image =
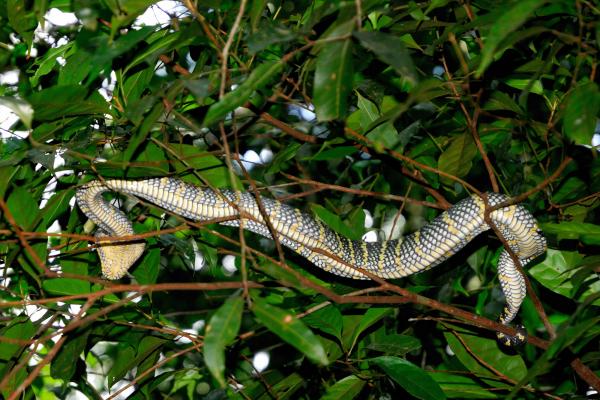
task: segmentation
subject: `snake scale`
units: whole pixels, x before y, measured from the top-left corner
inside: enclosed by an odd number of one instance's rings
[[[336,275],[358,279],[369,279],[353,267],[358,267],[382,278],[400,278],[426,270],[441,263],[462,248],[477,235],[490,228],[484,218],[485,203],[479,196],[473,195],[462,200],[417,231],[400,240],[388,240],[375,243],[351,240],[332,230],[308,214],[272,199],[261,196],[260,200],[280,243],[298,253],[319,267]],[[271,238],[271,232],[265,222],[254,194],[228,190],[215,191],[211,189],[198,187],[170,177],[141,180],[118,180],[92,181],[77,189],[76,197],[80,208],[97,226],[98,249],[103,275],[109,279],[120,279],[144,252],[144,244],[137,241],[120,241],[114,237],[134,235],[133,227],[124,213],[107,202],[102,195],[105,191],[114,191],[141,198],[173,213],[195,221],[231,218],[220,224],[234,226],[242,224],[244,229]],[[490,212],[490,217],[501,233],[523,266],[546,251],[546,241],[533,217],[522,205],[513,205]],[[506,299],[506,305],[499,318],[500,323],[507,325],[514,319],[526,294],[524,279],[507,250],[502,250],[498,263],[498,273],[500,284]],[[527,339],[522,328],[515,337],[498,332],[497,337],[508,346],[519,345]],[[506,195],[487,193],[488,205],[493,206],[507,200]]]

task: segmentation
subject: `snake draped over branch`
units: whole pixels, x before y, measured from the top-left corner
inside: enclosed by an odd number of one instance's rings
[[[490,228],[485,219],[485,203],[479,196],[473,195],[459,202],[419,230],[400,240],[388,240],[374,243],[352,240],[337,233],[309,215],[273,199],[261,197],[261,202],[280,243],[298,253],[320,268],[337,275],[357,279],[369,279],[354,267],[362,269],[379,277],[388,279],[405,277],[436,266],[461,249],[476,236]],[[271,232],[252,193],[227,190],[216,191],[211,189],[198,187],[170,177],[141,180],[118,180],[92,181],[79,188],[76,195],[79,207],[97,226],[98,250],[103,275],[109,279],[120,279],[144,252],[144,243],[114,239],[114,237],[134,235],[132,224],[123,212],[108,203],[101,195],[107,191],[114,191],[141,198],[175,214],[197,222],[218,218],[232,218],[220,224],[232,226],[242,225],[246,230],[271,238]],[[491,212],[489,216],[523,266],[546,251],[546,241],[533,217],[522,205],[511,205]],[[506,299],[506,305],[498,320],[507,326],[515,317],[526,294],[524,279],[509,253],[504,249],[500,255],[497,268],[500,284]],[[526,337],[522,328],[515,337],[498,332],[497,337],[509,347],[524,343]],[[509,198],[501,194],[487,193],[488,205],[494,207]]]

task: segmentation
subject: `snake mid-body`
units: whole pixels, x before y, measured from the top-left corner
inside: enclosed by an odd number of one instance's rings
[[[196,221],[227,219],[221,224],[233,226],[242,225],[244,229],[272,238],[271,232],[263,217],[268,217],[279,242],[303,256],[319,267],[337,275],[358,279],[368,279],[360,269],[382,278],[400,278],[428,269],[439,264],[458,251],[477,235],[490,228],[484,219],[485,203],[479,196],[474,195],[459,202],[419,230],[400,240],[388,240],[375,243],[351,240],[330,229],[312,216],[270,198],[260,197],[262,212],[253,193],[225,190],[217,191],[192,185],[173,178],[157,178],[136,181],[120,180],[92,181],[77,189],[77,202],[84,213],[97,224],[98,250],[103,274],[110,279],[120,279],[143,253],[144,244],[136,241],[120,241],[113,238],[134,234],[133,227],[123,212],[108,203],[101,194],[107,191],[115,191],[141,198],[175,214]],[[546,250],[546,242],[533,216],[521,205],[512,205],[491,212],[489,216],[523,266]],[[507,325],[514,319],[526,294],[524,279],[507,251],[503,249],[498,262],[498,273],[501,286],[506,298],[506,306],[499,320]],[[498,205],[508,198],[503,194],[487,193],[488,206]],[[513,338],[499,333],[499,338],[517,342],[524,338]],[[112,237],[105,240],[101,237]]]

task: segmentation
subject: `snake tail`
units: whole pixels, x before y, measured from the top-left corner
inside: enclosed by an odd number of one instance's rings
[[[457,252],[476,236],[490,228],[484,219],[485,203],[479,196],[473,195],[462,200],[417,231],[400,240],[387,240],[375,243],[352,240],[337,233],[310,215],[273,199],[261,197],[260,201],[280,243],[301,255],[320,268],[339,276],[357,279],[368,279],[357,267],[382,278],[388,279],[405,277],[436,266]],[[196,221],[227,218],[223,225],[238,226],[268,238],[273,238],[255,197],[252,193],[227,190],[215,190],[200,187],[169,177],[140,180],[115,180],[93,181],[83,185],[75,192],[80,209],[97,225],[98,250],[103,275],[109,279],[121,279],[144,251],[144,242],[113,239],[134,234],[133,227],[124,213],[107,202],[101,194],[108,191],[115,191],[143,199],[175,214]],[[546,242],[534,217],[522,205],[512,205],[491,212],[489,216],[523,266],[546,251]],[[500,284],[506,299],[506,305],[498,320],[507,326],[515,317],[526,294],[524,279],[508,251],[502,250],[497,266]],[[524,333],[520,332],[514,336],[497,333],[498,339],[507,345],[514,346],[526,340]],[[487,193],[487,200],[490,207],[499,204],[509,198],[501,194]]]

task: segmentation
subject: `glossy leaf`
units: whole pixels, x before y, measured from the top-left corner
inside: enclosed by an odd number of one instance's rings
[[[447,398],[439,386],[425,371],[406,360],[401,358],[388,356],[383,356],[368,360],[369,363],[380,368],[392,379],[411,395],[419,399],[426,400],[442,400]]]
[[[160,250],[156,248],[147,250],[142,260],[132,272],[133,275],[140,284],[151,284],[156,283],[157,278],[159,273],[160,264]]]
[[[322,45],[317,56],[314,83],[313,98],[316,114],[319,121],[329,121],[343,117],[346,112],[348,98],[353,87],[352,76],[353,71],[352,56],[352,39],[346,36],[351,33],[354,25],[354,21],[349,21],[335,28],[326,38],[335,40]]]
[[[321,397],[321,400],[350,400],[356,398],[362,390],[366,383],[366,381],[360,378],[355,375],[350,375],[338,381],[332,386],[328,388],[324,396]]]
[[[477,75],[480,76],[487,68],[492,61],[496,51],[506,37],[512,32],[519,28],[546,0],[523,0],[519,1],[512,1],[502,7],[497,8],[495,11],[496,18],[490,28],[484,41],[484,47],[479,66],[477,70]]]
[[[255,68],[246,80],[234,90],[228,93],[220,100],[209,107],[203,123],[206,126],[210,126],[223,119],[228,114],[246,103],[254,92],[260,90],[268,84],[282,69],[284,64],[280,61],[266,62]]]
[[[354,32],[353,35],[358,38],[362,46],[371,51],[380,59],[394,68],[401,76],[406,77],[413,85],[417,80],[417,76],[413,62],[409,53],[402,39],[396,36],[380,32],[374,32],[362,31],[360,32]]]
[[[27,99],[31,105],[35,109],[34,118],[37,121],[43,121],[59,119],[66,116],[81,115],[100,115],[109,114],[108,103],[96,92],[89,94],[85,88],[79,85],[63,85],[65,86],[52,87],[33,94]]]
[[[473,160],[477,153],[477,149],[471,136],[465,133],[455,137],[445,151],[440,156],[438,162],[438,167],[440,170],[452,175],[459,177],[463,177],[468,173],[472,166]],[[442,177],[442,181],[449,185],[452,181],[449,178]]]
[[[135,348],[128,346],[122,349],[115,359],[115,363],[110,370],[108,377],[109,388],[113,386],[123,378],[128,372],[154,353],[157,349],[163,345],[166,341],[165,339],[153,336],[144,336],[138,344],[136,344]]]
[[[390,355],[403,355],[407,353],[420,348],[421,344],[419,340],[412,336],[396,334],[391,334],[381,337],[377,337],[372,338],[370,343],[366,347],[369,349],[381,352]]]
[[[481,386],[476,380],[464,375],[447,373],[445,372],[438,372],[430,374],[430,375],[437,383],[443,391],[447,398],[464,399],[494,399],[501,398],[492,390]]]
[[[483,379],[490,385],[504,388],[505,384],[497,380],[495,374],[492,373],[486,365],[492,366],[495,370],[516,381],[523,379],[527,373],[527,369],[523,360],[519,354],[510,355],[503,352],[499,347],[495,337],[483,337],[479,334],[466,329],[449,326],[454,332],[446,332],[444,335],[449,346],[460,362],[470,371]]]
[[[575,286],[572,279],[580,270],[579,264],[582,262],[582,257],[578,252],[563,251],[559,251],[552,249],[548,249],[546,257],[543,260],[532,267],[529,272],[536,280],[549,289],[561,295],[581,301],[589,296],[600,293],[600,282],[595,275],[589,270],[579,285]],[[592,304],[600,305],[600,298]]]
[[[243,308],[243,299],[239,296],[235,296],[226,300],[223,304],[211,318],[206,326],[205,332],[204,349],[204,362],[211,373],[221,387],[225,387],[226,383],[224,376],[225,366],[225,347],[231,344],[239,332]]]
[[[22,340],[26,341],[30,340],[35,331],[35,325],[26,317],[16,318],[0,330],[0,336],[7,339],[0,342],[0,360],[7,361],[13,358],[25,345],[20,345],[18,341]],[[10,339],[14,339],[18,342],[11,342]]]
[[[342,315],[336,306],[331,305],[306,315],[302,320],[303,322],[310,326],[335,337],[339,340],[341,340],[342,327],[343,325]]]
[[[371,327],[387,315],[392,312],[392,308],[377,307],[373,307],[368,309],[362,317],[356,329],[352,333],[351,337],[350,348],[353,348],[355,346],[360,335],[364,333],[367,329]]]
[[[313,362],[322,365],[327,365],[329,362],[322,346],[320,342],[311,330],[300,320],[288,312],[269,304],[264,299],[255,299],[253,304],[252,311],[258,320],[268,329],[274,333],[286,342],[297,349]]]
[[[581,240],[583,243],[591,245],[600,245],[600,225],[598,225],[589,223],[564,221],[560,223],[545,223],[541,226],[544,232],[550,235],[556,235],[559,240],[564,239],[572,239]]]
[[[56,278],[52,279],[48,279],[43,282],[43,289],[49,293],[56,295],[74,295],[81,294],[90,293],[90,283],[82,280],[70,278]]]
[[[600,92],[596,83],[590,82],[577,87],[571,92],[566,103],[564,122],[564,129],[567,137],[577,144],[590,145],[597,125],[597,120],[600,109]]]
[[[71,379],[76,370],[78,362],[80,362],[80,358],[86,347],[90,331],[86,330],[82,335],[72,335],[75,336],[62,347],[51,365],[50,372],[52,377],[56,379],[61,379],[67,381]]]

